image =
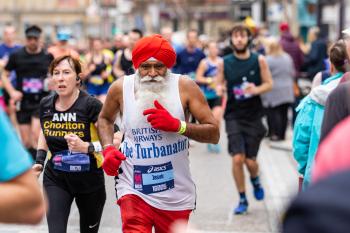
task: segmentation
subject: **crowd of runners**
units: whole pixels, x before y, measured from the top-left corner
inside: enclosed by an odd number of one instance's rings
[[[279,37],[271,37],[265,28],[251,28],[243,24],[235,24],[224,39],[217,41],[208,39],[193,29],[186,32],[186,39],[183,44],[172,40],[172,28],[162,27],[160,34],[144,34],[139,28],[115,36],[113,43],[99,38],[90,38],[87,48],[75,48],[69,44],[72,34],[65,32],[57,32],[57,43],[47,46],[42,40],[42,29],[35,25],[26,27],[24,44],[16,44],[16,29],[9,25],[4,29],[3,42],[0,46],[0,106],[1,140],[5,142],[0,175],[0,222],[37,223],[46,212],[49,233],[66,233],[71,204],[75,200],[80,216],[80,232],[98,232],[106,199],[105,174],[115,177],[117,203],[120,207],[123,232],[169,232],[173,223],[180,220],[187,222],[196,202],[196,191],[189,167],[189,149],[195,140],[207,144],[208,153],[217,154],[227,150],[232,159],[232,176],[240,197],[231,214],[245,214],[248,210],[244,167],[247,168],[255,199],[264,201],[265,193],[261,182],[257,158],[261,141],[266,137],[273,142],[285,141],[289,122],[294,127],[293,142],[293,154],[297,162],[304,195],[312,191],[312,183],[323,179],[336,171],[346,169],[350,165],[337,134],[350,134],[342,131],[349,123],[327,136],[339,121],[347,117],[349,110],[347,75],[350,48],[349,31],[344,31],[345,38],[331,44],[322,37],[318,28],[311,28],[306,42],[293,37],[287,23],[281,23]],[[298,218],[298,198],[287,211],[284,226],[286,232],[294,232]],[[228,140],[227,148],[221,148],[219,142],[222,119]],[[39,177],[43,173],[44,195],[32,174]],[[339,144],[336,159],[332,158],[329,147],[333,144]],[[309,86],[301,86],[299,81],[310,82]],[[319,148],[320,140],[324,141]]]

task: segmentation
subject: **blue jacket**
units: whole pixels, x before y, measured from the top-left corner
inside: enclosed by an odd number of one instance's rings
[[[298,164],[298,172],[304,176],[303,189],[304,189],[309,185],[311,177],[311,171],[316,153],[317,151],[321,132],[321,128],[324,112],[324,107],[328,96],[331,92],[338,84],[343,73],[338,73],[326,79],[320,86],[314,88],[309,95],[305,97],[299,105],[296,110],[298,113],[294,126],[293,143],[293,155]]]

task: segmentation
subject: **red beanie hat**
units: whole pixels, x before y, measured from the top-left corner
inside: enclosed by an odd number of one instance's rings
[[[145,37],[139,40],[135,45],[132,51],[132,61],[136,69],[140,66],[140,64],[146,61],[152,57],[162,62],[166,67],[171,68],[175,64],[176,58],[176,54],[170,43],[160,35],[156,34],[151,36]]]
[[[281,24],[280,22],[279,28],[281,32],[289,31],[289,26],[287,22],[282,22]]]

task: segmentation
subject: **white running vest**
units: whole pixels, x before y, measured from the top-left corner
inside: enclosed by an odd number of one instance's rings
[[[145,202],[154,207],[164,210],[174,210],[172,211],[194,209],[196,196],[195,191],[195,185],[191,177],[189,165],[189,154],[188,150],[189,142],[187,137],[175,133],[156,130],[148,123],[146,118],[136,106],[134,87],[135,75],[124,76],[123,91],[123,115],[122,119],[121,130],[124,134],[124,141],[121,146],[122,151],[127,158],[121,165],[123,172],[119,175],[119,179],[116,185],[118,199],[127,194],[134,194],[142,198]],[[179,75],[171,74],[169,77],[166,100],[167,104],[167,109],[173,117],[185,121],[185,117],[179,93]],[[139,119],[144,117],[144,122],[136,126],[134,119]]]

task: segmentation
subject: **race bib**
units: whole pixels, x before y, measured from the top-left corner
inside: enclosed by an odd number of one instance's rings
[[[144,166],[134,165],[134,189],[141,192],[145,194],[149,194],[161,192],[174,188],[174,173],[172,164],[169,161],[168,163],[157,165]]]
[[[90,170],[90,159],[89,155],[82,153],[71,152],[67,150],[55,153],[53,158],[52,161],[54,165],[54,169],[67,172],[85,172]]]
[[[29,77],[24,77],[22,83],[22,89],[24,93],[29,94],[39,94],[43,91],[43,87],[44,87],[43,81],[41,78]]]
[[[100,86],[98,85],[103,85],[104,83],[104,81],[100,76],[96,75],[94,76],[93,76],[89,78],[89,82],[95,85]]]

